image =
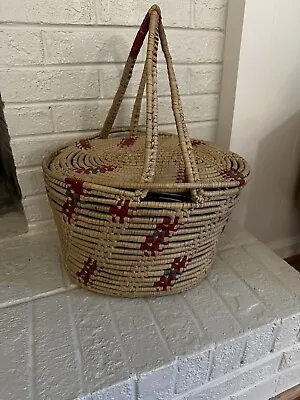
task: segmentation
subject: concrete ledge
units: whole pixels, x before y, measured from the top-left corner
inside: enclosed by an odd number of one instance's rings
[[[177,399],[182,400],[213,400],[266,399],[300,382],[300,275],[253,237],[231,222],[219,243],[218,257],[207,279],[198,287],[184,294],[164,298],[148,299],[122,299],[100,296],[80,289],[70,282],[60,267],[58,241],[55,231],[35,232],[0,242],[1,262],[0,281],[0,359],[0,398],[7,400],[17,399],[104,400],[112,399],[133,400]]]

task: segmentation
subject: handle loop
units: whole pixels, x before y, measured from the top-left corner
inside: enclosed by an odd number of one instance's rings
[[[180,97],[167,40],[161,18],[161,13],[158,5],[153,5],[146,15],[136,36],[124,69],[119,87],[116,94],[100,135],[101,138],[107,138],[117,115],[132,74],[137,57],[144,41],[145,37],[148,31],[148,36],[147,55],[133,110],[130,126],[130,134],[135,135],[137,131],[142,99],[145,87],[146,85],[146,139],[144,165],[141,180],[141,184],[148,184],[152,182],[154,178],[158,143],[158,132],[157,113],[158,109],[157,88],[157,61],[158,43],[160,38],[162,48],[166,62],[172,102],[172,108],[175,120],[179,142],[183,156],[186,172],[186,176],[189,183],[195,183],[199,182],[198,168],[194,156],[191,141],[185,123]],[[191,189],[192,198],[195,202],[200,203],[204,200],[200,189]],[[140,191],[139,189],[138,194],[144,196],[147,194],[148,190]]]

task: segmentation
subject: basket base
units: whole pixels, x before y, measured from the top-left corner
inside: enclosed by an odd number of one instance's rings
[[[146,291],[144,287],[141,291],[139,288],[131,289],[128,286],[128,291],[124,285],[121,290],[118,288],[114,289],[103,286],[96,287],[91,285],[86,285],[81,282],[76,278],[73,275],[64,264],[63,266],[68,275],[72,282],[76,283],[80,287],[89,291],[91,291],[100,295],[106,295],[114,297],[133,298],[160,297],[164,296],[173,295],[185,292],[199,285],[206,277],[209,271],[209,269],[204,272],[196,277],[187,281],[175,286],[167,288],[166,290],[154,290],[150,287]]]

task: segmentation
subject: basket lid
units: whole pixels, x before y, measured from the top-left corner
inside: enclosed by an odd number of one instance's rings
[[[61,176],[84,180],[90,183],[118,188],[131,189],[142,188],[141,177],[143,172],[145,153],[145,144],[146,136],[142,134],[132,137],[126,132],[122,137],[111,137],[103,139],[98,137],[79,140],[74,144],[58,151],[48,162],[47,169]],[[223,150],[215,144],[204,140],[192,139],[191,142],[200,180],[193,186],[206,189],[229,188],[241,186],[245,184],[249,176],[249,168],[245,160],[235,153]],[[144,187],[156,191],[182,191],[192,187],[187,181],[184,161],[178,139],[175,135],[163,133],[159,135],[155,174],[153,181]]]

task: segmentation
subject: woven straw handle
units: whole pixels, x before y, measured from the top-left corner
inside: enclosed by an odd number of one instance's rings
[[[173,112],[176,124],[179,141],[183,156],[186,170],[187,179],[189,183],[195,183],[199,182],[198,168],[195,161],[191,143],[185,123],[178,89],[171,58],[161,18],[160,8],[155,4],[150,9],[146,15],[142,24],[136,36],[124,69],[120,85],[115,96],[114,100],[103,127],[100,137],[104,138],[108,136],[115,120],[131,77],[135,62],[144,40],[147,33],[149,30],[146,61],[133,112],[130,128],[131,133],[136,130],[138,123],[145,83],[146,83],[146,144],[144,165],[141,182],[146,183],[152,182],[155,174],[158,139],[157,108],[157,61],[158,41],[160,40],[166,61],[170,86]],[[197,189],[191,189],[192,199],[198,203],[203,200]]]

